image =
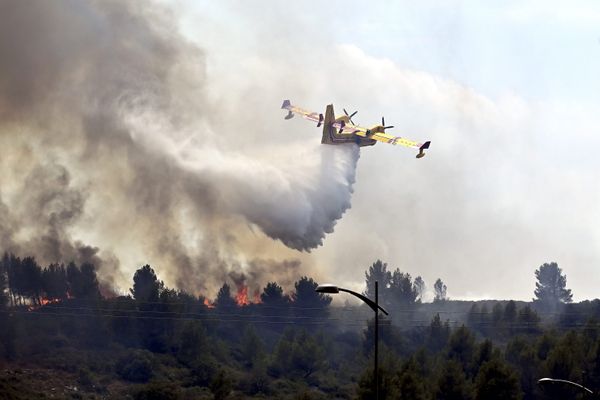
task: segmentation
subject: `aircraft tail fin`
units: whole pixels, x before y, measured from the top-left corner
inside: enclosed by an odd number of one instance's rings
[[[331,144],[333,143],[331,135],[331,131],[334,129],[333,125],[335,118],[333,104],[327,105],[324,119],[323,123],[322,144]]]
[[[290,100],[284,100],[282,105],[281,108],[282,109],[286,109],[291,106],[291,104]]]
[[[417,158],[421,158],[425,156],[424,150],[428,149],[430,145],[430,143],[432,142],[428,141],[426,142],[420,146],[419,151],[419,152],[416,157]]]

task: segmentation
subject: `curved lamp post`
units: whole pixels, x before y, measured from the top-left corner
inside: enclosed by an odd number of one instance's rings
[[[378,366],[378,314],[380,309],[387,316],[388,312],[378,304],[378,282],[375,280],[375,302],[361,294],[348,289],[338,287],[332,284],[326,284],[320,285],[316,288],[316,292],[330,294],[336,294],[340,292],[345,292],[351,294],[360,299],[370,307],[375,313],[375,337],[374,370],[375,388],[376,398],[379,398]]]
[[[538,380],[538,384],[543,387],[548,387],[555,384],[562,385],[570,386],[575,388],[581,391],[587,395],[593,395],[594,393],[593,391],[584,386],[574,382],[562,379],[544,378]]]

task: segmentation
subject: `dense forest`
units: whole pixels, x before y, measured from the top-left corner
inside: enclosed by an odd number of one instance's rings
[[[129,296],[103,295],[93,264],[53,264],[42,268],[33,257],[20,258],[6,253],[0,264],[0,395],[8,399],[53,398],[93,399],[110,398],[152,399],[373,399],[374,313],[364,305],[331,306],[332,297],[315,292],[318,283],[309,277],[300,277],[289,294],[276,282],[268,282],[261,292],[249,294],[247,286],[223,284],[214,300],[166,287],[150,265],[141,266],[133,275]],[[430,303],[423,300],[427,284],[421,279],[377,261],[365,270],[365,297],[374,297],[374,281],[379,281],[380,304],[390,312],[387,318],[380,317],[380,399],[510,399],[577,398],[571,388],[558,386],[544,392],[536,383],[543,376],[577,381],[594,390],[600,389],[600,300],[573,303],[571,291],[566,288],[566,276],[555,262],[541,265],[531,277],[536,279],[532,302],[500,301],[457,301],[447,298],[447,287],[440,278],[433,285],[434,297]]]

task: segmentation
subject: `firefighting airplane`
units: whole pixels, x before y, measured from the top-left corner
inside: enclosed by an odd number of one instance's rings
[[[376,125],[370,128],[366,128],[353,124],[352,117],[358,112],[356,111],[349,115],[344,108],[344,114],[336,118],[334,112],[332,104],[327,105],[325,115],[314,112],[310,112],[291,104],[290,100],[284,100],[281,108],[289,111],[284,119],[291,119],[295,114],[299,114],[304,118],[313,122],[317,123],[317,127],[323,126],[323,131],[321,143],[326,144],[356,143],[360,146],[371,146],[377,143],[378,141],[395,145],[401,145],[406,147],[418,149],[419,151],[415,158],[421,158],[425,156],[424,150],[428,149],[430,145],[430,141],[420,143],[401,137],[396,137],[386,133],[385,130],[394,126],[386,126],[383,116],[381,125]]]

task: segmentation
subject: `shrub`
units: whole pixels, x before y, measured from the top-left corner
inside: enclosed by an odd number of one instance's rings
[[[117,374],[123,379],[131,382],[144,383],[150,380],[154,374],[152,366],[151,354],[147,351],[140,350],[129,353],[131,354],[121,358],[117,363],[116,370]]]

